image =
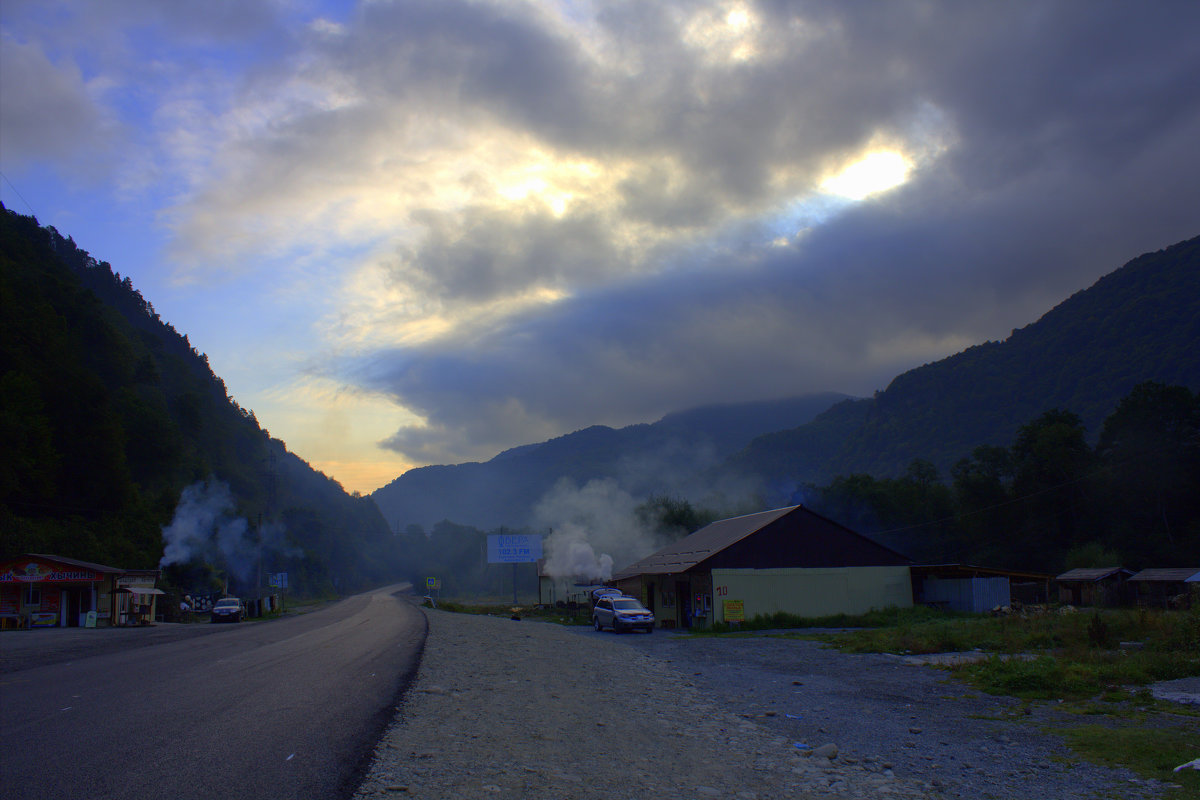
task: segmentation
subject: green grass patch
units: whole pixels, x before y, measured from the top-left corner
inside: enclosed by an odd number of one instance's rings
[[[705,629],[692,630],[693,635],[718,635],[731,633],[816,628],[883,628],[971,616],[957,612],[951,612],[922,607],[899,608],[890,607],[883,609],[874,609],[859,615],[840,614],[820,617],[807,617],[781,612],[765,615],[757,615],[753,619],[732,625],[725,623],[717,623]]]
[[[1081,725],[1052,732],[1062,736],[1073,751],[1086,760],[1111,766],[1124,766],[1144,778],[1177,784],[1182,788],[1172,791],[1174,797],[1200,797],[1200,771],[1190,769],[1173,772],[1173,768],[1200,756],[1200,734],[1195,726],[1170,726],[1155,728],[1136,726]]]
[[[1100,651],[1084,651],[1059,654],[1043,654],[1029,660],[994,656],[980,662],[954,667],[955,674],[986,693],[1042,700],[1056,699],[1079,700],[1098,697],[1114,702],[1128,699],[1128,692],[1121,687],[1145,684],[1200,674],[1200,659],[1189,654],[1175,653]]]

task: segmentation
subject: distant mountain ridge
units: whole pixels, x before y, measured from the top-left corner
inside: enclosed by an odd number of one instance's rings
[[[370,495],[393,526],[416,524],[428,527],[444,519],[485,529],[503,525],[518,527],[529,524],[533,507],[560,479],[567,478],[581,485],[592,479],[612,477],[634,496],[672,492],[694,494],[693,480],[706,469],[713,469],[762,433],[802,424],[848,396],[834,392],[777,400],[708,406],[670,414],[658,421],[615,429],[605,426],[593,426],[540,443],[510,448],[486,462],[430,466],[410,470]]]
[[[1007,445],[1019,427],[1056,406],[1079,414],[1093,436],[1121,398],[1140,382],[1150,380],[1200,389],[1200,241],[1200,236],[1134,259],[999,342],[987,342],[899,375],[874,398],[857,399],[831,394],[766,403],[710,407],[670,414],[656,423],[618,429],[595,426],[546,442],[512,448],[483,463],[422,467],[406,473],[371,495],[390,523],[430,525],[443,519],[484,528],[527,523],[533,504],[563,476],[581,483],[592,478],[613,477],[634,495],[675,492],[694,499],[717,487],[735,486],[768,507],[792,501],[805,484],[820,485],[839,475],[866,473],[882,477],[899,475],[915,458],[929,460],[945,475],[951,466],[981,444]],[[789,423],[788,414],[807,417]]]

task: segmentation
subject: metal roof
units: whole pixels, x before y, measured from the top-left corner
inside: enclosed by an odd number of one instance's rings
[[[1123,573],[1127,576],[1132,574],[1131,570],[1119,567],[1106,567],[1104,568],[1076,568],[1057,576],[1056,581],[1072,581],[1085,582],[1102,580],[1118,573]]]
[[[99,572],[119,574],[124,574],[127,570],[56,555],[30,553],[15,559],[26,558],[37,558],[61,563],[77,567],[89,569]]]
[[[1200,568],[1156,568],[1142,570],[1128,579],[1131,581],[1166,582],[1200,582]]]
[[[1043,573],[986,567],[976,565],[956,563],[943,563],[939,564],[915,564],[910,567],[914,574],[923,574],[944,577],[949,576],[960,577],[972,577],[985,575],[996,576],[1006,576],[1010,578],[1047,581],[1055,579],[1054,575]]]
[[[800,507],[791,506],[783,508],[716,521],[686,537],[620,570],[613,575],[614,580],[630,577],[641,574],[675,574],[684,572],[710,557]]]

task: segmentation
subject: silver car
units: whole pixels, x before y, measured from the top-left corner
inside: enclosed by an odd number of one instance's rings
[[[645,607],[635,598],[617,595],[607,595],[599,597],[593,609],[593,626],[597,632],[608,626],[616,633],[640,629],[648,633],[653,631],[655,620],[653,613]]]

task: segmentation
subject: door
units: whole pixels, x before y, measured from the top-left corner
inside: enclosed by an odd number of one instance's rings
[[[686,629],[691,627],[691,606],[690,587],[687,581],[676,581],[676,589],[677,607],[679,616],[678,623],[680,627]]]
[[[63,589],[64,600],[63,604],[65,613],[64,624],[71,627],[78,627],[80,623],[81,606],[80,589]]]

